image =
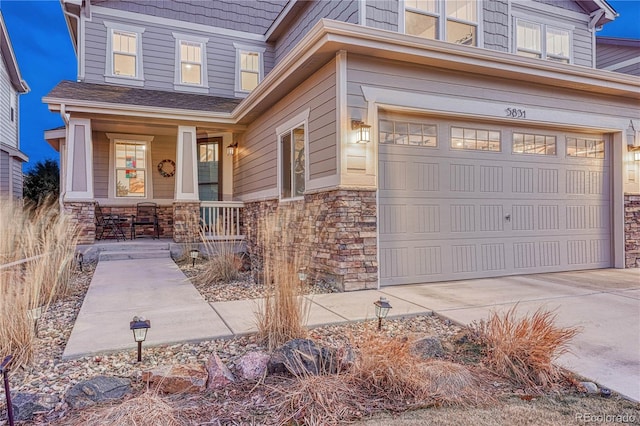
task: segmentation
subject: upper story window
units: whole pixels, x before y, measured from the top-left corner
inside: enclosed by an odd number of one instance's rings
[[[459,44],[478,46],[478,4],[476,0],[405,0],[404,25],[405,33],[431,39],[437,39]]]
[[[190,35],[172,33],[175,39],[176,59],[174,85],[175,90],[199,93],[208,93],[207,63],[206,44],[209,39]]]
[[[244,45],[233,43],[236,50],[236,67],[235,88],[236,96],[244,96],[254,89],[263,78],[263,54],[265,49],[260,47]]]
[[[516,51],[517,55],[546,59],[566,63],[571,63],[571,36],[569,30],[558,28],[545,24],[538,23],[516,18]]]
[[[17,97],[15,93],[11,91],[10,106],[10,118],[11,122],[15,122],[15,112],[17,108]]]
[[[139,86],[143,86],[142,45],[142,35],[144,28],[117,23],[105,22],[108,31],[107,44],[107,56],[105,68],[105,82]]]

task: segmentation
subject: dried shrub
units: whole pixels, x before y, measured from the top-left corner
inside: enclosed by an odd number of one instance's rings
[[[261,307],[256,313],[258,337],[271,351],[290,340],[296,338],[304,338],[308,334],[305,325],[311,303],[303,295],[303,289],[298,279],[298,272],[301,266],[301,255],[294,247],[297,219],[289,210],[279,210],[274,214],[263,218],[259,226],[259,238],[263,251],[263,277],[266,295]]]
[[[297,377],[291,384],[273,389],[271,397],[278,401],[276,408],[278,415],[278,424],[329,425],[339,425],[362,417],[365,410],[364,406],[367,398],[359,387],[354,384],[349,375],[305,375]]]
[[[423,373],[430,386],[430,391],[433,396],[440,404],[449,406],[454,405],[476,405],[487,401],[487,397],[481,390],[478,378],[473,373],[470,369],[465,366],[447,361],[435,360],[427,362],[423,369]]]
[[[202,242],[208,257],[204,262],[204,266],[196,277],[199,282],[208,284],[217,282],[228,283],[238,280],[240,276],[239,267],[236,255],[237,251],[237,244],[226,241],[213,241],[207,240],[203,235]]]
[[[384,397],[394,400],[408,400],[413,399],[417,401],[426,400],[430,394],[430,384],[424,373],[424,361],[412,354],[410,348],[410,343],[407,339],[389,338],[367,332],[357,344],[357,357],[352,367],[351,373],[359,386],[372,395]]]
[[[90,408],[82,411],[78,415],[68,419],[62,424],[70,426],[153,426],[159,425],[168,426],[180,426],[188,423],[180,414],[178,410],[173,407],[155,392],[148,390],[138,396],[113,405]]]
[[[489,319],[473,326],[482,342],[486,347],[486,361],[493,371],[533,390],[537,388],[548,389],[552,388],[566,377],[564,371],[552,363],[560,356],[569,351],[569,344],[579,331],[578,327],[560,327],[556,325],[556,314],[552,311],[547,311],[540,308],[532,315],[526,315],[519,317],[516,313],[517,305],[502,314],[494,312],[490,314]]]
[[[60,214],[57,204],[49,202],[37,208],[25,207],[18,201],[3,198],[0,202],[0,288],[0,354],[14,354],[14,369],[31,361],[35,334],[34,325],[34,311],[45,311],[50,303],[69,293],[70,277],[72,273],[78,234],[76,226],[64,215]]]

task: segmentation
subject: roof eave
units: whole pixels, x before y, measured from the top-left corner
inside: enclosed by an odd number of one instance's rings
[[[7,28],[2,15],[0,11],[0,49],[2,52],[2,56],[6,60],[8,71],[12,85],[18,93],[28,93],[30,89],[27,83],[22,78],[14,51],[9,37]]]

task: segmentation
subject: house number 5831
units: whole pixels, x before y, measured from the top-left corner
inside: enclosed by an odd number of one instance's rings
[[[514,118],[526,118],[526,110],[514,108],[507,108],[505,109],[506,115],[507,117]]]

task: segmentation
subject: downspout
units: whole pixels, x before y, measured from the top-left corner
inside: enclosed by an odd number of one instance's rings
[[[64,14],[68,17],[75,19],[77,23],[76,45],[77,61],[77,81],[82,81],[84,78],[84,76],[81,76],[81,39],[80,35],[81,29],[81,21],[80,17],[73,14],[67,11],[63,4],[62,10]]]
[[[63,212],[64,210],[64,203],[63,201],[66,194],[66,176],[63,181],[63,169],[64,168],[60,167],[60,194],[59,199],[60,211]],[[65,144],[67,145],[68,140],[69,123],[70,115],[66,111],[66,105],[63,103],[61,103],[60,108],[60,115],[64,122],[66,131]],[[68,145],[64,148],[68,150]],[[65,168],[69,166],[65,164]],[[62,163],[62,157],[61,160]]]

